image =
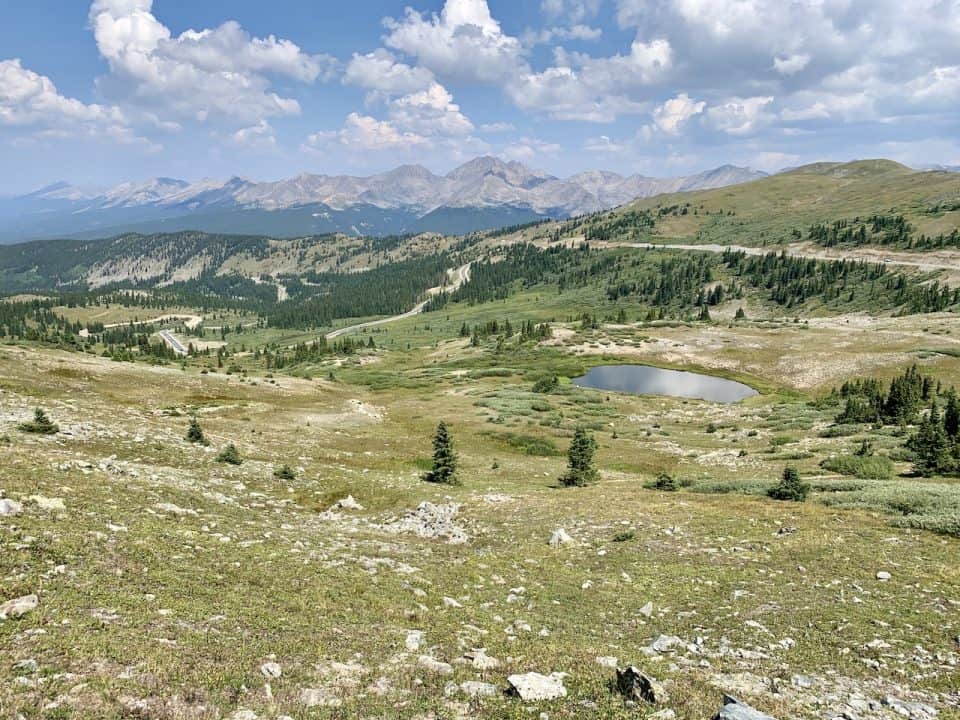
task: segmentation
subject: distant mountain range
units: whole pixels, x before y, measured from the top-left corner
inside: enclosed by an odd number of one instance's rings
[[[384,235],[429,231],[458,234],[528,222],[543,218],[564,218],[611,208],[634,199],[672,192],[718,188],[763,178],[765,173],[728,165],[695,175],[671,178],[656,178],[591,170],[562,180],[518,162],[506,162],[493,157],[479,157],[440,177],[420,165],[405,165],[385,173],[364,177],[302,174],[286,180],[260,183],[237,177],[224,181],[206,180],[193,183],[171,178],[155,178],[142,183],[124,183],[104,192],[92,192],[61,182],[20,197],[0,198],[0,243],[54,237],[87,239],[129,232],[151,233],[196,230],[210,232],[256,234],[285,237],[338,232],[360,235]]]

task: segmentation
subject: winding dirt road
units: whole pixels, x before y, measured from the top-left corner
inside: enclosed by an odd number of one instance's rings
[[[702,244],[673,244],[611,242],[602,244],[607,247],[627,247],[645,249],[665,249],[721,253],[727,250],[743,252],[748,255],[765,255],[769,253],[785,251],[789,256],[822,260],[859,260],[893,266],[912,267],[928,272],[944,270],[953,271],[960,271],[960,255],[955,259],[948,257],[936,256],[920,259],[913,259],[906,257],[894,250],[885,250],[881,248],[862,248],[842,251],[809,247],[804,245],[772,246],[763,247],[734,245]]]
[[[349,326],[335,330],[325,335],[327,340],[332,340],[363,329],[391,323],[412,317],[422,313],[433,297],[445,291],[451,293],[470,280],[470,273],[471,263],[467,263],[453,271],[455,275],[451,283],[429,289],[427,293],[429,297],[407,312],[393,316]]]

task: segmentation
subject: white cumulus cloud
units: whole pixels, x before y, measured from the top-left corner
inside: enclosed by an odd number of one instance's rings
[[[521,44],[519,40],[504,33],[499,23],[492,16],[486,0],[447,0],[440,14],[427,17],[409,7],[403,19],[387,18],[385,22],[388,32],[385,42],[387,46],[416,58],[420,65],[428,69],[440,77],[464,81],[499,82],[507,78],[523,65]]]
[[[205,120],[212,116],[256,122],[270,116],[298,114],[300,110],[298,101],[271,91],[271,76],[276,75],[307,83],[331,76],[336,62],[328,56],[307,54],[291,41],[274,37],[254,38],[235,22],[229,21],[214,29],[188,30],[176,36],[152,14],[152,0],[95,0],[90,8],[89,17],[98,49],[109,65],[111,73],[100,80],[101,90],[118,102],[181,119]]]

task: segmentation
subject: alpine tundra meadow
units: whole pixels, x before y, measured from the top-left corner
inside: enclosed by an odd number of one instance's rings
[[[960,720],[960,3],[955,0],[382,0],[348,4],[299,0],[40,0],[5,5],[0,30],[0,719],[26,720]]]

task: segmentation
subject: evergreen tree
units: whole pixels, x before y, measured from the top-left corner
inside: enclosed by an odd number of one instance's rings
[[[195,416],[191,418],[186,438],[189,442],[206,446],[209,442],[204,434],[202,429],[196,417]]]
[[[291,481],[296,478],[296,473],[287,463],[275,469],[273,475],[278,479]]]
[[[772,498],[777,500],[801,502],[805,501],[810,489],[809,485],[803,483],[798,472],[795,468],[789,466],[784,469],[781,481],[778,485],[772,488],[768,491],[768,495]]]
[[[915,454],[915,463],[917,471],[926,477],[936,474],[948,474],[956,471],[958,464],[954,455],[955,445],[950,440],[944,427],[944,421],[934,400],[928,415],[923,418],[917,431],[907,441],[905,446]]]
[[[955,441],[960,439],[960,400],[955,390],[952,387],[948,394],[947,402],[944,414],[944,429],[949,438]]]
[[[746,319],[746,315],[744,310],[742,306],[741,305],[736,312],[735,316],[735,320],[742,320]]]
[[[596,448],[596,443],[594,439],[583,427],[576,429],[568,454],[568,467],[566,472],[560,479],[561,484],[568,487],[582,487],[596,480],[598,475],[594,462],[594,455]]]
[[[678,490],[678,485],[676,479],[671,474],[664,472],[658,473],[658,475],[654,483],[654,488],[658,490],[671,492]]]
[[[243,462],[234,443],[229,443],[218,455],[216,459],[219,462],[239,466]]]
[[[453,447],[453,442],[445,423],[441,421],[438,426],[433,441],[433,458],[432,469],[424,475],[424,481],[451,485],[460,484],[457,475],[457,457]]]
[[[59,433],[59,427],[50,420],[43,409],[37,407],[34,412],[34,417],[32,421],[22,423],[17,426],[20,431],[28,433],[49,435]]]

